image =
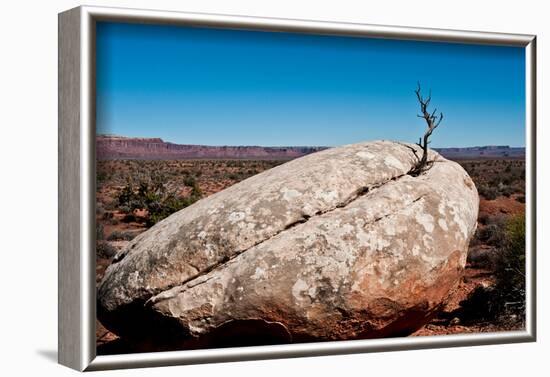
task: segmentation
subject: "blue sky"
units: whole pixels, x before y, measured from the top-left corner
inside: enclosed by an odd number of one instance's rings
[[[295,34],[101,22],[97,26],[97,133],[138,137],[160,137],[167,141],[184,144],[227,145],[321,145],[332,146],[377,139],[388,139],[416,142],[425,129],[425,121],[416,117],[418,106],[414,91],[419,80],[425,94],[432,90],[432,104],[444,112],[444,120],[432,137],[432,147],[491,145],[525,146],[525,56],[522,48],[454,44]]]

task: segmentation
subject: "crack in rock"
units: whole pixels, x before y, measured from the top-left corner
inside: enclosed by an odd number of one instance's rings
[[[244,249],[235,251],[229,257],[226,256],[217,262],[202,269],[188,261],[184,262],[196,271],[195,275],[191,275],[181,281],[170,284],[158,289],[153,289],[143,296],[143,300],[147,303],[155,303],[155,296],[175,288],[183,286],[192,281],[200,278],[219,268],[221,268],[232,261],[239,256],[249,250],[263,243],[268,241],[282,233],[297,226],[307,223],[310,219],[327,214],[337,209],[343,209],[358,199],[368,194],[373,194],[378,189],[391,182],[395,182],[404,177],[409,176],[410,170],[407,173],[401,174],[382,181],[375,184],[365,185],[356,190],[353,194],[343,200],[339,203],[324,210],[315,212],[313,217],[303,213],[301,218],[288,224],[284,228]],[[412,178],[418,179],[425,175],[428,169],[421,174]],[[402,143],[398,143],[400,144],[414,150],[414,148]]]
[[[217,263],[211,265],[201,270],[194,265],[187,261],[185,263],[196,270],[196,274],[188,277],[180,282],[167,285],[161,289],[153,290],[142,298],[148,302],[157,295],[165,291],[184,285],[193,280],[197,279],[230,262],[240,255],[253,248],[277,236],[282,233],[299,225],[306,223],[311,219],[331,212],[335,210],[344,208],[362,196],[373,193],[377,189],[387,184],[398,180],[404,177],[409,173],[396,176],[378,183],[361,187],[346,199],[332,207],[322,211],[318,211],[312,216],[303,213],[301,218],[287,225],[282,229],[245,249],[236,251],[229,257],[225,257]]]
[[[223,269],[236,258],[240,256],[249,250],[266,242],[276,237],[285,231],[306,223],[311,219],[329,214],[335,210],[344,208],[359,198],[368,194],[373,194],[378,189],[390,182],[396,181],[408,175],[404,174],[388,180],[380,184],[371,186],[357,191],[362,194],[355,195],[352,200],[348,200],[345,206],[337,206],[325,211],[320,211],[314,216],[305,216],[301,219],[290,224],[283,230],[234,255],[225,261],[214,265],[204,270],[195,276],[184,281],[179,284],[172,285],[171,287],[164,289],[153,295],[146,301],[146,305],[153,305],[160,302],[174,297],[185,290],[193,288],[216,277],[213,276],[209,277],[205,280],[201,280],[193,284],[193,280],[198,280],[214,271]],[[400,207],[382,216],[376,218],[364,224],[363,227],[365,228],[383,219],[399,213],[420,200],[427,195],[422,193],[421,195]],[[163,293],[173,290],[173,294],[157,297]],[[414,178],[422,177],[420,175]]]

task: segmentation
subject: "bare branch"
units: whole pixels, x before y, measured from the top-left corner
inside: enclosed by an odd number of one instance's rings
[[[418,81],[415,93],[420,105],[420,110],[421,114],[417,114],[417,117],[422,118],[426,121],[427,127],[423,137],[419,137],[419,142],[415,144],[422,149],[423,153],[422,157],[410,173],[410,174],[415,176],[421,174],[425,169],[427,164],[428,146],[431,142],[429,139],[433,132],[440,124],[443,119],[443,113],[441,112],[439,116],[436,115],[437,111],[437,107],[430,113],[428,109],[432,96],[431,90],[429,91],[429,95],[425,100],[422,96],[420,83]]]
[[[443,119],[443,113],[440,113],[439,119],[435,125],[434,130],[438,125],[439,127],[439,125]]]

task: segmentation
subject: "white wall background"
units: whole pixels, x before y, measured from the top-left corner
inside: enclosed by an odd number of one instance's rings
[[[77,1],[65,0],[45,1],[14,0],[3,2],[0,25],[0,225],[1,359],[0,368],[2,375],[68,375],[74,372],[55,364],[57,341],[57,48],[57,13],[82,4]],[[540,216],[550,210],[548,199],[543,195],[548,187],[549,170],[544,168],[545,161],[549,161],[548,132],[545,127],[545,97],[543,91],[549,88],[549,25],[544,1],[491,1],[465,0],[450,2],[436,1],[350,1],[250,0],[213,0],[101,1],[87,0],[86,5],[98,5],[320,20],[538,34],[539,173],[538,265],[539,341],[535,344],[526,344],[415,351],[285,360],[234,363],[107,372],[119,376],[233,375],[246,376],[281,376],[301,373],[318,376],[382,375],[463,376],[475,375],[500,376],[543,375],[548,372],[549,334],[549,289],[548,222]]]

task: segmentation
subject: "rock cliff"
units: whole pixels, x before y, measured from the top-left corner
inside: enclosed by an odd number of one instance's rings
[[[239,146],[220,146],[188,145],[166,142],[159,138],[133,138],[99,135],[96,139],[96,155],[99,160],[114,159],[147,159],[151,160],[160,159],[258,159],[285,160],[299,157],[327,148],[323,147],[291,146],[285,147]]]

